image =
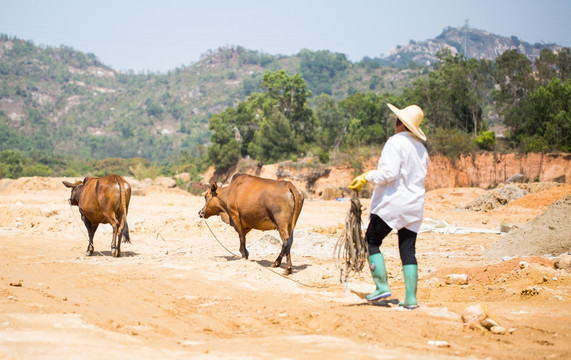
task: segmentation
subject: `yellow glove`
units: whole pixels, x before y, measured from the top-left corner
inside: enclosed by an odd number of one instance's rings
[[[358,191],[368,182],[366,178],[366,175],[369,173],[364,173],[354,178],[350,185],[347,187],[350,189]]]

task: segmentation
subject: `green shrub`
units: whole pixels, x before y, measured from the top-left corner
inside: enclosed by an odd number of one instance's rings
[[[436,152],[447,156],[451,158],[457,158],[462,154],[471,153],[475,151],[475,143],[473,140],[472,136],[459,129],[451,129],[437,128],[432,134],[428,141],[428,148],[431,153]]]
[[[496,145],[496,140],[495,133],[492,131],[482,131],[475,139],[476,143],[480,149],[484,150],[488,150],[490,151],[495,149]]]
[[[22,176],[39,176],[46,177],[50,176],[55,172],[48,166],[43,164],[37,163],[23,167]]]
[[[330,158],[329,159],[329,154],[328,152],[324,150],[320,150],[319,153],[319,159],[320,163],[325,164],[329,162]]]

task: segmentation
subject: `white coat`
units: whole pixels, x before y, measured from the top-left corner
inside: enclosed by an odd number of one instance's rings
[[[429,160],[428,153],[424,145],[411,132],[404,131],[391,136],[385,144],[378,162],[378,169],[367,173],[366,180],[376,185],[372,197],[370,214],[376,214],[388,225],[395,230],[406,228],[417,233],[420,229],[423,215],[425,192],[425,179]]]

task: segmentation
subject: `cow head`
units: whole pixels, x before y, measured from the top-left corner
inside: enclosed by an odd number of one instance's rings
[[[205,200],[205,204],[203,208],[199,212],[199,218],[208,218],[212,216],[218,215],[222,212],[224,212],[223,208],[218,197],[218,191],[219,189],[215,181],[207,191],[204,196]]]
[[[93,179],[95,179],[92,177],[87,177],[82,181],[76,181],[75,183],[71,183],[67,181],[62,181],[62,182],[67,188],[71,188],[71,194],[69,200],[70,205],[73,205],[78,206],[80,197],[84,187],[87,183]]]

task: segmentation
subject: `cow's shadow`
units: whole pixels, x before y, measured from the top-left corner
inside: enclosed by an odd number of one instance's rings
[[[286,261],[284,259],[280,267],[272,267],[273,261],[266,260],[262,259],[264,260],[250,260],[255,262],[259,265],[263,267],[266,267],[270,269],[278,270],[280,269],[285,270]],[[307,269],[310,265],[306,264],[298,265],[293,264],[295,265],[292,265],[292,271],[295,272]]]
[[[283,260],[281,266],[276,268],[272,267],[273,261],[266,260],[266,259],[255,260],[250,258],[251,259],[245,260],[254,262],[263,267],[265,267],[271,269],[276,270],[280,269],[285,270],[285,266],[286,262],[287,261]],[[291,267],[293,267],[293,272],[295,272],[307,269],[307,268],[311,265],[307,264],[295,265],[295,264]],[[225,256],[221,256],[224,258],[228,261],[239,261],[243,260],[243,258],[239,256],[229,255]]]
[[[95,250],[91,256],[92,257],[105,257],[107,256],[112,257],[112,253],[110,250],[106,250],[102,251]],[[132,251],[121,251],[120,257],[134,257],[139,255],[139,253]]]

